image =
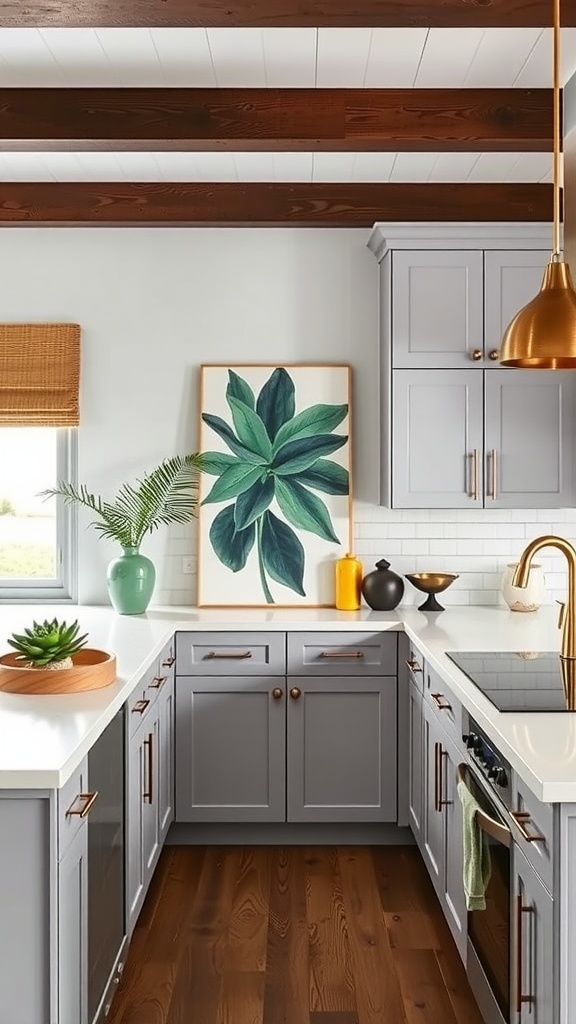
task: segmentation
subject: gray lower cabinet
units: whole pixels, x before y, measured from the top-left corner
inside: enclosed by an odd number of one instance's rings
[[[553,916],[554,903],[551,895],[516,844],[513,848],[513,863],[514,879],[513,900],[517,947],[516,1004],[513,1009],[518,1014],[514,1019],[521,1024],[550,1024],[554,1019],[554,974],[553,965],[554,949]]]
[[[465,899],[463,884],[462,820],[461,807],[456,791],[456,768],[461,759],[458,750],[438,721],[434,710],[424,701],[423,706],[423,755],[424,797],[422,813],[421,848],[424,859],[460,955],[465,958],[467,927]]]
[[[419,686],[410,680],[408,690],[408,731],[409,751],[408,814],[410,828],[419,846],[422,844],[423,810],[424,800],[423,747],[423,695]]]
[[[174,762],[175,740],[175,710],[174,677],[170,676],[166,681],[159,695],[159,740],[158,763],[158,801],[159,835],[160,846],[164,843],[170,826],[174,818]]]
[[[283,677],[257,676],[230,677],[177,676],[176,683],[176,819],[181,822],[277,822],[285,820],[285,755],[286,733],[285,710],[285,681]]]
[[[159,721],[158,706],[154,705],[129,740],[127,763],[127,840],[126,863],[126,906],[128,935],[132,932],[144,900],[160,850],[159,795],[158,785]]]
[[[78,831],[58,865],[58,1024],[86,1024],[88,1017],[88,830],[86,822]]]

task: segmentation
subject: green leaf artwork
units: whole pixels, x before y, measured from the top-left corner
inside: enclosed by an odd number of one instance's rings
[[[327,457],[347,444],[348,434],[333,432],[347,417],[349,404],[314,404],[297,411],[297,386],[287,368],[276,367],[257,393],[241,375],[229,368],[225,396],[230,422],[208,412],[202,414],[203,423],[226,445],[228,451],[206,451],[202,453],[203,472],[215,478],[201,505],[226,503],[212,521],[208,536],[213,552],[222,564],[233,573],[243,572],[252,554],[254,572],[257,566],[263,597],[267,604],[275,604],[274,584],[280,584],[301,597],[305,597],[304,578],[306,565],[305,534],[310,533],[330,545],[342,545],[336,533],[327,501],[314,492],[339,497],[349,495],[349,473],[345,467]]]

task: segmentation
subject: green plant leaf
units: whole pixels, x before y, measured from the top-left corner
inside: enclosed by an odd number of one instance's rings
[[[264,424],[259,415],[243,402],[231,396],[228,400],[236,432],[240,441],[250,450],[255,452],[263,458],[266,462],[270,461],[272,454],[272,445]]]
[[[255,406],[255,398],[254,393],[246,381],[232,370],[228,370],[229,382],[226,391],[226,397],[227,401],[232,397],[246,404],[250,409],[254,410]]]
[[[207,474],[216,476],[220,476],[225,470],[236,464],[238,460],[237,456],[215,451],[211,451],[202,453],[202,471]]]
[[[305,553],[302,545],[294,530],[268,510],[264,513],[261,538],[261,547],[262,559],[266,570],[272,578],[302,596],[306,596],[303,587],[303,580],[305,561]]]
[[[256,410],[265,425],[270,441],[274,440],[280,428],[295,415],[295,392],[293,380],[284,368],[276,368],[262,388],[257,399]]]
[[[226,469],[216,481],[208,494],[202,501],[202,505],[224,501],[236,497],[249,489],[262,475],[262,467],[236,460],[236,464]]]
[[[331,495],[349,495],[349,475],[348,470],[331,460],[320,459],[308,469],[298,474],[298,481],[307,486]]]
[[[348,405],[319,404],[308,407],[281,427],[275,439],[274,450],[276,451],[284,444],[289,441],[311,436],[330,433],[346,416],[348,412]]]
[[[330,454],[344,445],[349,438],[345,435],[322,434],[312,437],[303,438],[288,442],[279,449],[273,460],[272,467],[275,474],[283,476],[296,475],[310,468],[322,456]]]
[[[274,476],[270,476],[253,484],[250,488],[238,497],[235,508],[235,527],[240,530],[245,528],[259,517],[269,506],[274,496],[275,490]]]
[[[275,493],[280,508],[287,520],[299,529],[311,532],[325,540],[339,544],[340,542],[334,531],[329,512],[324,502],[294,480],[277,478]]]
[[[213,521],[208,534],[214,551],[221,563],[235,573],[244,568],[251,550],[254,544],[256,529],[253,523],[244,530],[236,531],[234,517],[234,506],[233,504],[220,511]]]
[[[242,459],[257,464],[263,464],[266,460],[255,450],[242,443],[228,424],[219,417],[205,412],[202,416],[202,420],[216,432],[225,442],[231,450]]]

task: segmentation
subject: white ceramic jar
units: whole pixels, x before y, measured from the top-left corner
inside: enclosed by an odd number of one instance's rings
[[[504,572],[502,584],[502,594],[505,601],[512,611],[525,612],[532,612],[537,610],[543,602],[545,587],[545,579],[541,564],[532,564],[529,573],[528,582],[526,588],[512,587],[512,580],[518,563],[509,563]]]

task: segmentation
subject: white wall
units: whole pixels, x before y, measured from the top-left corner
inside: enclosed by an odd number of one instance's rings
[[[439,568],[460,573],[460,578],[445,595],[445,603],[497,603],[500,574],[506,562],[518,556],[527,538],[551,531],[576,536],[576,511],[544,512],[391,512],[377,506],[378,424],[377,263],[366,247],[368,231],[324,229],[28,229],[6,229],[0,232],[0,318],[4,321],[66,320],[80,322],[83,332],[81,423],[79,434],[79,479],[95,491],[111,495],[123,481],[134,479],[169,455],[197,450],[198,368],[202,362],[350,362],[354,369],[354,454],[357,551],[368,570],[378,557],[386,556],[398,572]],[[188,527],[158,533],[146,541],[143,550],[155,560],[160,574],[154,603],[194,603],[194,577],[182,573],[182,556],[194,554],[195,530]],[[116,552],[113,545],[99,540],[81,518],[79,600],[84,603],[106,603],[105,566]],[[565,577],[563,563],[555,556],[541,559],[548,573],[548,600],[561,595]],[[405,603],[421,599],[407,583]]]

